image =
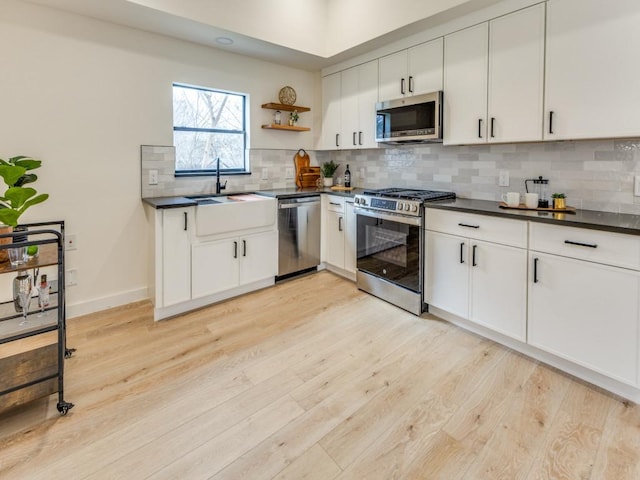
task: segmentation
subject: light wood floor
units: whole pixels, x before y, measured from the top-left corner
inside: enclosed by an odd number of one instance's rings
[[[353,284],[325,271],[166,321],[153,323],[150,305],[145,302],[69,321],[69,345],[79,349],[67,363],[67,400],[77,404],[65,418],[57,415],[55,395],[0,416],[0,479],[320,479],[613,479],[640,479],[640,408],[431,316],[415,317],[357,290]]]

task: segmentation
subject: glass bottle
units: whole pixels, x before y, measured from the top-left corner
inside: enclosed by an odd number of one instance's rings
[[[23,298],[26,299],[26,293],[29,292],[29,296],[32,289],[32,278],[26,270],[18,271],[18,275],[13,279],[13,295],[14,305],[16,312],[23,312]]]
[[[351,173],[349,169],[349,165],[347,163],[346,168],[344,175],[344,186],[347,187],[351,187]]]

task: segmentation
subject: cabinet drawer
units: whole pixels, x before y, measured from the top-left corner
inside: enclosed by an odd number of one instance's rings
[[[327,198],[327,210],[340,213],[344,213],[345,205],[345,199],[344,197],[328,195]]]
[[[498,218],[497,217],[445,210],[426,208],[426,216],[425,228],[429,230],[452,234],[485,241],[525,248],[527,244],[527,222],[518,220]]]
[[[640,270],[640,237],[610,232],[572,227],[564,227],[532,222],[530,226],[530,249],[532,250],[554,254],[611,265]]]

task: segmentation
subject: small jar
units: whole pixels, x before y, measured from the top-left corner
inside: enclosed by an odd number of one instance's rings
[[[274,124],[277,125],[281,125],[281,112],[278,110],[276,110],[274,114]]]

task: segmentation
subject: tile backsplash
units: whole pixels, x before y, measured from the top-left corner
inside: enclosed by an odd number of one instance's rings
[[[459,197],[498,201],[505,191],[524,191],[524,180],[542,175],[549,180],[548,194],[559,192],[567,193],[567,204],[581,209],[640,214],[640,198],[633,195],[634,175],[640,175],[640,139],[629,139],[466,146],[445,146],[438,144],[427,144],[363,150],[323,151],[308,152],[313,166],[331,159],[341,165],[336,175],[341,175],[348,163],[352,176],[352,183],[357,187],[376,188],[392,186],[455,191]],[[212,176],[205,179],[174,177],[174,147],[142,146],[142,197],[150,197],[210,193],[215,190],[215,180]],[[294,178],[286,178],[287,168],[293,168],[294,150],[252,150],[249,157],[252,173],[248,175],[223,176],[228,180],[228,191],[243,191],[295,187]],[[147,185],[148,169],[158,169],[160,182],[156,186]],[[509,187],[498,187],[499,172],[503,170],[509,172],[510,182]],[[262,174],[265,167],[268,178],[263,180]]]

